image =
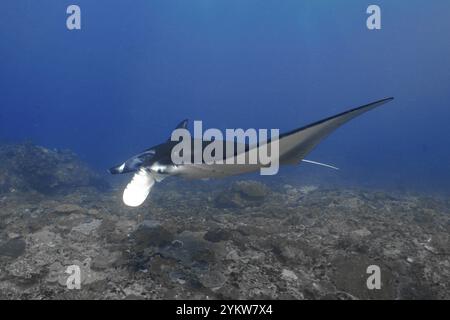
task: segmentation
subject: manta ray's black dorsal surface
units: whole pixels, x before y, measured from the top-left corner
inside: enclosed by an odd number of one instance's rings
[[[114,167],[109,170],[112,174],[135,172],[133,179],[127,186],[123,194],[123,200],[126,205],[135,207],[141,205],[147,197],[153,185],[168,176],[178,176],[193,179],[216,178],[242,174],[256,171],[262,168],[262,164],[230,164],[218,163],[210,164],[202,163],[198,164],[194,163],[175,165],[171,159],[171,150],[178,143],[170,140],[150,148],[139,154],[132,157],[122,164]],[[394,99],[391,97],[352,109],[283,134],[278,137],[279,149],[279,161],[280,165],[297,164],[301,162],[308,153],[332,132],[347,122],[360,115]],[[183,120],[176,128],[187,128],[187,120]],[[255,148],[260,148],[262,145],[244,148],[243,154]],[[272,145],[270,140],[263,144]]]

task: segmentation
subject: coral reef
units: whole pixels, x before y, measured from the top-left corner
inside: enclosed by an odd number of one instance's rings
[[[66,180],[56,173],[45,181],[57,181],[62,188],[71,191],[49,195],[42,182],[30,179],[24,174],[39,171],[44,176],[55,168],[70,173],[74,158],[70,154],[62,155],[38,147],[22,146],[11,154],[3,147],[0,153],[3,160],[6,154],[12,155],[1,174],[9,178],[16,191],[0,193],[0,299],[292,299],[450,299],[450,200],[446,198],[351,189],[325,189],[317,186],[299,185],[270,186],[254,181],[241,180],[236,182],[226,181],[211,188],[211,182],[181,182],[168,179],[155,188],[146,203],[137,209],[122,205],[121,191],[103,191],[84,188],[93,177],[87,173]],[[369,265],[379,266],[381,273],[381,290],[369,290],[366,284]],[[67,288],[67,267],[77,265],[81,272],[81,289]],[[40,165],[28,164],[30,153],[35,154]]]
[[[80,161],[75,154],[67,150],[60,151],[50,150],[43,147],[33,145],[29,143],[18,145],[4,145],[0,146],[0,186],[0,192],[23,191],[34,191],[46,194],[65,192],[69,192],[82,187],[93,187],[103,189],[107,188],[107,183],[97,174]]]

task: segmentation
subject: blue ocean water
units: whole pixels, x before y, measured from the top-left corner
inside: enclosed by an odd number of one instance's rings
[[[322,143],[308,158],[334,164],[341,168],[340,176],[362,185],[444,191],[450,191],[450,125],[450,43],[448,36],[450,29],[450,3],[446,1],[373,1],[229,0],[165,0],[105,1],[8,0],[2,2],[0,25],[0,142],[19,142],[27,140],[46,147],[71,149],[92,166],[101,171],[146,148],[164,141],[181,119],[203,120],[206,127],[229,128],[278,128],[282,132],[388,96],[395,96],[395,101],[347,124]],[[382,30],[369,31],[366,26],[366,9],[372,3],[382,8]],[[69,31],[66,27],[66,9],[72,3],[81,7],[82,29]],[[290,173],[300,172],[290,167]]]

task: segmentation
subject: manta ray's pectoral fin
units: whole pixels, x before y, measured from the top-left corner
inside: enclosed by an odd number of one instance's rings
[[[140,206],[144,202],[148,195],[155,182],[155,180],[151,173],[145,169],[141,168],[134,176],[123,192],[123,202],[128,206],[135,207]]]
[[[356,108],[322,120],[284,134],[279,136],[279,146],[280,164],[297,164],[321,141],[335,130],[352,119],[366,112],[393,100],[393,98],[387,98]]]

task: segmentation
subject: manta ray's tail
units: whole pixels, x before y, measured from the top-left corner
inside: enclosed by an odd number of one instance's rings
[[[336,167],[331,165],[318,162],[310,160],[302,159],[302,162],[304,162],[316,165],[322,166],[336,170],[338,170],[340,169]]]

